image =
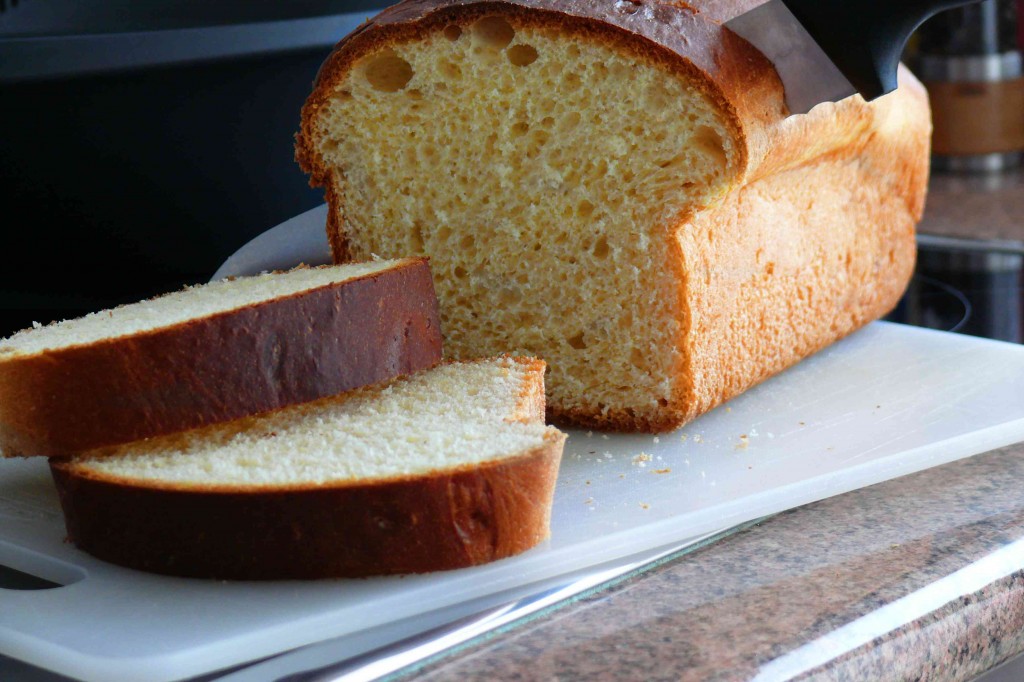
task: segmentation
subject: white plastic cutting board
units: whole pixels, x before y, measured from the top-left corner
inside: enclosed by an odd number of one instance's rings
[[[479,568],[415,577],[313,582],[227,583],[154,576],[102,564],[65,543],[61,517],[44,460],[0,461],[0,563],[67,586],[39,591],[0,590],[0,653],[85,680],[168,680],[187,677],[328,638],[351,635],[351,654],[388,643],[373,627],[415,616],[427,628],[461,612],[457,606],[572,571],[713,531],[853,489],[1005,445],[1024,440],[1024,347],[878,322],[678,431],[658,437],[571,432],[557,489],[550,542],[521,556]]]

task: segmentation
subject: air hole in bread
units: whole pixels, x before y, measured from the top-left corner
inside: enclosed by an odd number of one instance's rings
[[[462,30],[459,26],[455,25],[450,25],[445,28],[443,32],[445,37],[450,41],[455,42],[460,38],[462,34]]]
[[[708,126],[700,126],[695,130],[691,140],[691,145],[700,152],[711,159],[714,163],[723,166],[727,165],[727,155],[724,146],[724,142],[720,134],[716,131]]]
[[[573,348],[579,350],[585,349],[587,345],[584,339],[584,333],[580,331],[579,333],[567,339],[567,343]]]
[[[592,252],[595,258],[602,259],[602,260],[608,257],[610,250],[607,240],[604,236],[600,236],[596,241],[593,247]]]
[[[396,92],[404,89],[414,75],[411,65],[391,50],[387,50],[371,59],[366,66],[365,71],[366,78],[370,85],[376,90],[384,92]]]
[[[507,52],[508,59],[513,65],[522,67],[530,65],[537,60],[539,55],[536,49],[530,45],[518,44],[510,48]]]
[[[511,130],[512,134],[516,137],[520,137],[526,134],[529,130],[529,124],[524,122],[518,122],[512,125]]]
[[[511,43],[515,35],[515,31],[505,19],[495,16],[488,16],[480,19],[472,27],[475,43],[488,48],[499,50],[503,49]]]
[[[450,61],[441,61],[438,65],[439,70],[446,79],[453,80],[458,80],[462,75],[462,70],[458,65]]]

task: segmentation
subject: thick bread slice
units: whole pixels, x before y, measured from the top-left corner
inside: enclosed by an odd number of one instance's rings
[[[507,557],[532,547],[547,536],[552,498],[565,435],[544,425],[544,362],[530,359],[502,358],[442,365],[396,381],[268,414],[84,455],[68,461],[50,460],[72,542],[101,559],[134,568],[183,576],[243,579],[347,577],[453,569]]]
[[[539,355],[549,363],[548,403],[551,416],[598,428],[662,430],[679,425],[887,312],[896,303],[914,268],[914,225],[921,216],[927,179],[930,120],[925,90],[905,71],[899,91],[868,105],[859,96],[818,107],[808,115],[787,117],[781,81],[764,55],[720,24],[758,0],[669,2],[646,0],[410,0],[387,10],[341,42],[324,65],[303,111],[296,156],[314,184],[325,187],[330,209],[328,231],[336,260],[406,253],[430,254],[440,301],[446,354],[468,358],[506,350]]]
[[[427,261],[419,257],[410,259],[297,270],[217,282],[41,328],[26,330],[0,342],[0,451],[5,455],[64,455],[206,425],[326,396],[435,365],[440,360],[441,342],[436,300]]]

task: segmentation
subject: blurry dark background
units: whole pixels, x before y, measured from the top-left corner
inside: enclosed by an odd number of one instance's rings
[[[253,236],[323,201],[293,161],[293,136],[298,127],[299,112],[318,69],[334,43],[383,4],[372,0],[204,1],[0,0],[0,307],[0,337],[31,324],[70,317],[207,280],[223,260]]]

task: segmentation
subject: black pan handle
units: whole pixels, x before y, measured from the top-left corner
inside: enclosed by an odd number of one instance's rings
[[[940,11],[973,4],[982,0],[781,0],[789,9],[856,89],[869,101],[895,89],[898,63],[906,43],[913,31],[924,21]]]

